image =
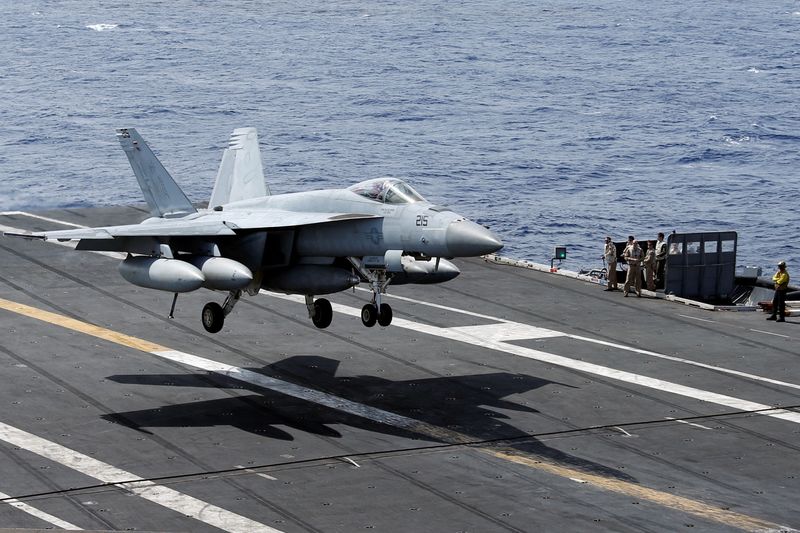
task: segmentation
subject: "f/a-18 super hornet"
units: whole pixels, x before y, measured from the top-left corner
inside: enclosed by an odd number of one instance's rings
[[[362,307],[361,318],[364,326],[390,325],[393,309],[380,298],[389,285],[438,283],[454,279],[460,271],[448,258],[477,256],[497,251],[503,244],[492,232],[445,207],[429,203],[406,182],[395,178],[379,178],[357,183],[349,188],[271,195],[264,178],[256,130],[248,127],[234,130],[223,156],[207,209],[196,209],[135,129],[117,129],[117,137],[129,160],[153,216],[138,224],[9,235],[48,240],[78,240],[76,250],[128,252],[118,268],[123,278],[135,285],[174,293],[170,314],[172,318],[178,294],[204,288],[229,292],[222,306],[214,301],[205,305],[201,315],[204,328],[213,333],[222,329],[224,320],[244,293],[255,295],[260,289],[304,295],[309,315],[316,328],[327,328],[333,319],[330,301],[315,296],[343,291],[363,282],[372,290],[372,300]]]

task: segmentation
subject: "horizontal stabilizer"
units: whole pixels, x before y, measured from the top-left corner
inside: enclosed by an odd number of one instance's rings
[[[169,218],[183,216],[196,212],[195,208],[143,139],[134,128],[117,129],[118,139],[127,156],[144,196],[153,216]]]
[[[209,203],[209,207],[215,207],[242,200],[257,198],[269,195],[269,189],[265,184],[256,128],[240,128],[234,130],[231,135],[228,148],[224,151],[211,197]]]

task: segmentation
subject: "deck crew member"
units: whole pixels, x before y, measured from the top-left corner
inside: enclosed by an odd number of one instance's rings
[[[665,265],[667,257],[667,245],[664,239],[664,234],[659,231],[655,245],[655,250],[656,270],[655,277],[657,286],[663,288],[665,282],[664,277],[665,269]]]
[[[645,269],[645,276],[647,289],[650,291],[655,291],[656,287],[654,276],[656,268],[656,251],[654,242],[652,240],[648,242],[648,247],[644,254],[644,258],[642,262]]]
[[[642,250],[633,236],[629,236],[629,243],[623,252],[623,257],[626,261],[628,265],[628,270],[626,280],[623,289],[625,298],[627,297],[632,285],[638,296],[641,297],[641,284],[642,286],[641,270]]]
[[[778,322],[785,322],[785,304],[789,281],[789,275],[787,271],[785,261],[778,262],[778,270],[772,278],[775,285],[775,292],[772,304],[772,313],[766,320],[775,320]]]
[[[618,290],[617,277],[617,250],[610,236],[607,236],[605,240],[604,253],[604,258],[607,265],[607,286],[606,291]]]

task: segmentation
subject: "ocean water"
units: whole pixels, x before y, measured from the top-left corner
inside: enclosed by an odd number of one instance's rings
[[[117,127],[137,127],[193,201],[208,199],[221,154],[231,129],[250,125],[259,129],[265,172],[273,193],[346,186],[382,174],[407,179],[425,196],[493,228],[507,243],[503,255],[546,263],[555,245],[568,245],[567,269],[599,267],[603,236],[653,238],[658,231],[738,230],[740,265],[760,265],[769,271],[780,258],[800,269],[798,179],[800,161],[800,3],[793,1],[628,2],[524,1],[418,1],[200,2],[192,1],[105,3],[0,0],[0,210],[141,203],[141,194],[113,132]]]

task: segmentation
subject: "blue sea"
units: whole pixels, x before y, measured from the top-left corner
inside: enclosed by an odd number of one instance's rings
[[[237,1],[101,2],[0,0],[0,210],[135,204],[143,199],[113,130],[119,127],[137,127],[193,201],[208,199],[223,149],[234,127],[258,127],[266,176],[273,193],[340,187],[380,175],[406,178],[425,196],[493,228],[507,243],[503,255],[547,263],[556,244],[568,246],[567,269],[600,267],[603,236],[654,238],[657,232],[734,230],[739,233],[738,265],[762,265],[768,273],[781,258],[800,272],[798,177],[800,170],[800,1],[511,1]]]

